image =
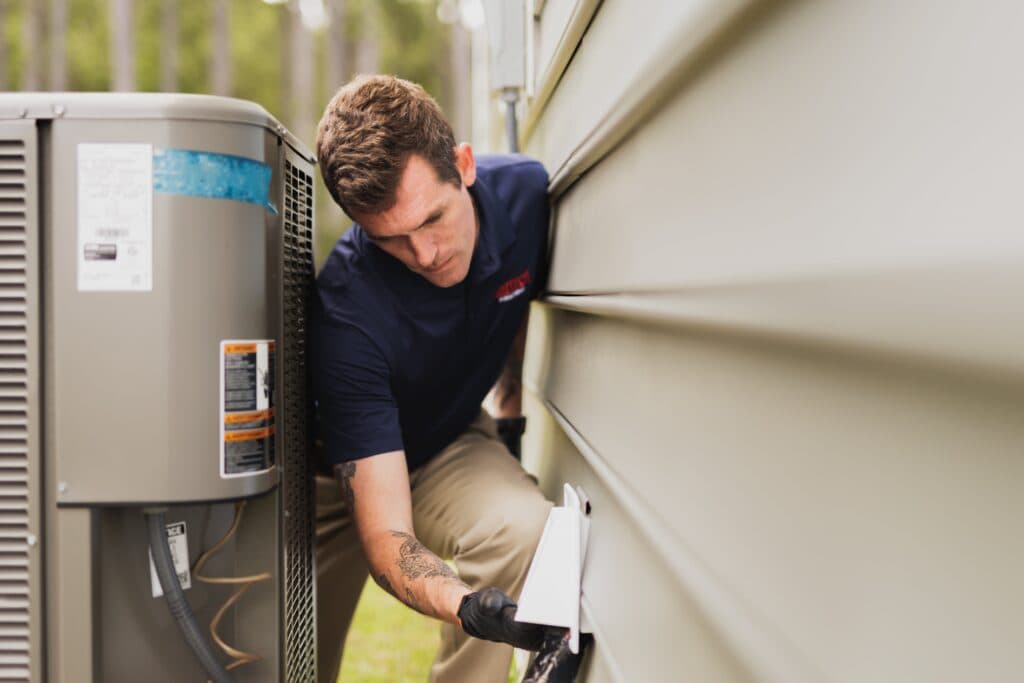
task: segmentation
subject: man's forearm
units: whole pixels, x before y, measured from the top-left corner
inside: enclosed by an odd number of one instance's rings
[[[353,516],[373,578],[380,586],[404,603],[423,614],[457,624],[457,612],[460,601],[470,590],[446,563],[420,543],[408,529],[390,529],[382,525],[373,525],[359,519],[353,482],[357,469],[357,462],[349,462],[336,466],[335,471],[344,498]],[[375,527],[376,531],[368,530]]]
[[[514,340],[513,345],[501,374],[494,387],[491,408],[494,417],[498,418],[507,417],[519,417],[522,413],[522,371],[529,314],[528,311]]]
[[[452,623],[458,623],[457,612],[462,597],[471,592],[470,588],[460,580],[452,568],[424,546],[410,533],[397,530],[392,530],[367,540],[372,551],[367,554],[375,581],[385,590],[410,607],[423,614]]]
[[[522,385],[521,380],[522,366],[520,360],[510,357],[494,387],[494,398],[492,402],[493,417],[497,418],[512,417],[517,417],[522,414]]]
[[[364,461],[351,461],[335,465],[335,473],[344,499],[351,514],[372,574],[378,584],[402,602],[421,613],[458,625],[471,636],[535,650],[543,638],[543,626],[515,623],[516,603],[499,588],[491,587],[474,593],[449,566],[420,543],[414,534],[409,481],[404,451],[390,451],[369,457]]]

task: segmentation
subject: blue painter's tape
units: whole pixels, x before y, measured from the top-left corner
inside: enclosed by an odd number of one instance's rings
[[[153,157],[154,191],[165,193],[232,200],[256,204],[264,207],[276,214],[277,210],[269,200],[269,189],[272,172],[271,166],[251,159],[231,155],[180,149],[155,149]]]

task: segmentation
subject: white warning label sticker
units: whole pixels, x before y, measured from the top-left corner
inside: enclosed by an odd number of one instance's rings
[[[182,521],[166,525],[167,536],[175,570],[183,589],[191,589],[191,577],[188,552],[186,524]],[[151,548],[149,554],[152,594],[154,598],[160,597],[164,594],[156,571]]]
[[[80,143],[77,148],[77,283],[79,291],[152,291],[153,178],[152,163],[152,146],[147,144],[104,144]]]
[[[275,343],[270,340],[226,340],[221,342],[221,401],[220,450],[221,476],[227,478],[252,475],[269,469],[274,464],[275,432],[274,390],[275,362]]]

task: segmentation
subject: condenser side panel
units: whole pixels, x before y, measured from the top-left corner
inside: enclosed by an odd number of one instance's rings
[[[265,214],[275,209],[260,198],[270,180],[266,141],[271,135],[261,127],[217,122],[65,118],[52,122],[53,179],[62,194],[49,200],[53,214],[47,301],[53,326],[53,421],[49,446],[60,482],[59,505],[125,505],[158,502],[217,501],[261,493],[276,484],[278,473],[272,462],[232,459],[224,413],[228,408],[228,345],[242,349],[273,336],[267,317]],[[262,411],[261,399],[273,396],[267,386],[252,401],[251,410]],[[110,227],[95,217],[117,205]],[[97,266],[110,256],[117,269],[102,271]],[[117,183],[130,183],[130,193],[116,194]],[[261,364],[255,374],[266,376]]]
[[[47,560],[50,680],[64,682],[134,680],[171,681],[203,678],[198,664],[182,640],[162,598],[153,597],[142,506],[129,504],[136,497],[163,500],[162,487],[175,481],[185,490],[211,485],[222,487],[224,499],[259,490],[218,477],[217,403],[219,342],[224,339],[277,341],[278,329],[267,314],[273,283],[266,280],[267,235],[278,221],[279,194],[259,204],[199,192],[154,191],[154,288],[150,291],[80,293],[76,284],[75,229],[76,146],[83,144],[103,145],[116,152],[121,144],[151,145],[154,151],[178,149],[180,154],[213,156],[215,161],[276,166],[280,153],[279,136],[263,127],[224,122],[65,120],[44,124],[52,131],[53,151],[48,177],[50,186],[65,188],[64,194],[51,198],[52,238],[46,251],[53,283],[48,292],[48,507]],[[217,631],[229,644],[260,658],[233,671],[237,681],[278,680],[282,576],[279,572],[281,493],[276,489],[247,499],[239,530],[206,565],[206,575],[214,577],[264,576],[224,616]],[[170,505],[168,522],[185,524],[190,566],[231,528],[233,503]],[[97,425],[114,425],[101,438],[122,439],[118,429],[172,456],[147,462],[144,446],[120,460],[99,444],[76,437],[92,417]],[[208,624],[235,589],[231,586],[211,585],[194,577],[186,595],[201,623]],[[218,331],[212,342],[195,349],[175,341],[175,335],[187,330]],[[139,409],[134,418],[111,408],[131,392],[139,392]],[[265,484],[277,481],[277,469],[253,477]],[[231,311],[218,310],[227,295],[239,303]],[[83,354],[105,351],[90,368]],[[138,476],[148,479],[143,487],[125,485]],[[143,368],[133,374],[111,366]],[[191,277],[170,277],[191,267]],[[104,503],[100,508],[87,507],[82,500]],[[116,295],[124,299],[102,309]],[[198,433],[202,442],[188,446]],[[168,393],[153,390],[168,385]]]
[[[39,241],[40,181],[39,148],[35,123],[31,121],[0,121],[0,681],[43,682],[43,611],[41,529],[40,358]]]
[[[231,670],[234,681],[250,683],[281,680],[280,642],[284,639],[280,623],[282,577],[277,566],[282,544],[279,529],[282,492],[279,488],[245,500],[243,510],[237,512],[238,503],[171,506],[167,513],[167,524],[181,524],[186,531],[190,566],[228,535],[236,514],[240,515],[237,529],[205,565],[201,575],[216,579],[262,577],[248,582],[230,585],[211,584],[193,573],[186,596],[200,624],[209,625],[234,592],[248,585],[243,596],[221,615],[217,633],[229,645],[258,659]],[[153,598],[143,508],[131,506],[96,509],[99,597],[93,629],[100,635],[97,681],[141,680],[162,681],[205,680],[205,674],[180,635],[163,598]],[[271,175],[268,198],[271,208],[261,207],[260,216],[245,226],[249,243],[236,248],[252,250],[252,241],[267,251],[254,266],[261,276],[267,267],[265,292],[254,290],[252,305],[260,305],[266,295],[266,321],[252,336],[278,340],[273,299],[277,279],[271,264],[275,247],[281,238],[280,193],[273,191],[280,178]],[[206,226],[207,240],[194,242],[192,249],[220,251],[224,243],[216,232],[229,224],[216,205],[226,200],[210,198],[191,198],[194,224]],[[265,160],[269,168],[278,168],[281,146],[277,135],[256,126],[241,126],[242,134],[251,139],[251,157]],[[216,149],[215,143],[201,134],[201,129],[191,131],[193,146]],[[278,415],[286,415],[289,406],[277,403]],[[125,653],[124,643],[136,639],[136,646]],[[66,515],[74,510],[62,509],[57,514]],[[209,315],[198,310],[193,316]]]

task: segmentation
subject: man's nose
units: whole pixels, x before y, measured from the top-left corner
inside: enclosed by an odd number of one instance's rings
[[[437,250],[431,238],[426,235],[409,235],[410,245],[415,261],[420,268],[427,268],[433,264],[436,257]]]

